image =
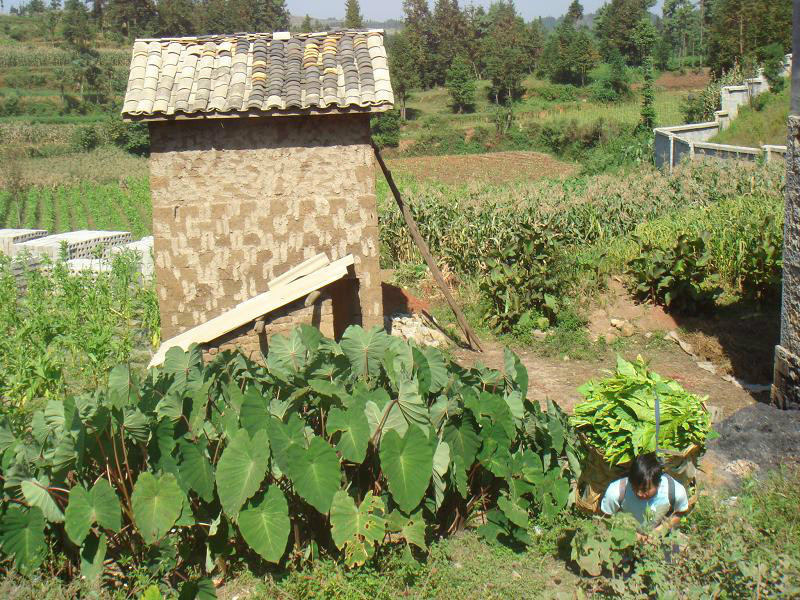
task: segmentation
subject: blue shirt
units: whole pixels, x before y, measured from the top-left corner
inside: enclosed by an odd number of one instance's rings
[[[619,495],[621,479],[613,482],[609,485],[601,503],[601,510],[608,515],[613,515],[621,510],[634,516],[640,524],[655,526],[666,516],[670,509],[668,482],[666,475],[661,477],[657,494],[648,500],[643,500],[637,497],[630,482],[628,482],[622,504],[619,504]],[[675,499],[673,513],[679,513],[687,511],[689,507],[687,492],[684,486],[676,480],[675,485]]]

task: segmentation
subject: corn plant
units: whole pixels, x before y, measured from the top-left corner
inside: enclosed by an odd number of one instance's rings
[[[528,374],[518,359],[507,351],[505,372],[462,368],[435,349],[418,347],[376,330],[349,327],[338,344],[305,325],[287,336],[273,336],[264,367],[228,351],[204,366],[199,348],[169,350],[164,365],[138,379],[125,364],[112,370],[105,386],[88,394],[50,402],[23,427],[0,429],[3,504],[0,510],[0,549],[20,571],[29,573],[44,565],[51,547],[84,578],[98,580],[105,571],[140,565],[160,570],[171,583],[197,572],[211,573],[217,561],[245,560],[281,564],[316,557],[319,551],[340,555],[349,566],[364,564],[381,547],[393,543],[424,550],[431,539],[472,525],[489,540],[527,544],[529,519],[540,512],[553,515],[570,503],[570,467],[580,462],[565,416],[552,404],[546,414],[527,400]]]

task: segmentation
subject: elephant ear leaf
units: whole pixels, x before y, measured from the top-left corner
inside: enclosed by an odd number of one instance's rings
[[[44,533],[45,525],[44,515],[40,509],[35,507],[29,509],[13,506],[7,510],[0,523],[0,546],[5,554],[13,556],[16,568],[23,574],[28,574],[36,570],[42,564],[47,552],[47,546]]]
[[[268,562],[278,563],[285,552],[290,530],[290,524],[288,506],[285,496],[279,488],[271,485],[267,492],[261,500],[239,514],[238,525],[243,537],[247,544]]]
[[[296,444],[290,448],[287,454],[288,462],[288,473],[297,492],[304,500],[313,506],[321,513],[326,514],[330,509],[334,495],[341,485],[341,474],[338,457],[332,447],[323,439],[319,437],[314,437],[307,450]]]
[[[340,345],[342,351],[351,364],[353,374],[366,379],[372,379],[379,375],[381,368],[381,362],[391,342],[391,338],[380,326],[367,331],[358,326],[351,326],[344,332]]]
[[[252,441],[246,430],[240,429],[235,433],[230,442],[223,452],[217,465],[216,478],[217,489],[223,509],[228,516],[235,518],[245,501],[254,495],[258,490],[267,470],[269,459],[269,443],[266,432],[262,430],[257,431]]]
[[[361,505],[357,507],[353,499],[343,490],[339,490],[334,497],[330,511],[331,533],[334,542],[339,549],[344,551],[346,564],[351,567],[362,565],[371,557],[374,551],[375,544],[379,544],[385,536],[386,521],[383,517],[384,507],[383,502],[380,497],[374,497],[371,491],[367,493]]]
[[[342,433],[335,448],[340,451],[344,459],[357,464],[362,463],[365,458],[370,436],[370,426],[362,405],[357,405],[345,411],[335,408],[331,409],[326,425],[328,432],[332,433],[338,431]]]
[[[185,496],[180,488],[174,475],[170,473],[165,473],[157,477],[148,472],[143,472],[138,477],[131,498],[134,519],[141,535],[147,543],[152,544],[163,538],[175,524],[183,510],[185,502]]]
[[[34,479],[26,479],[21,482],[21,488],[24,498],[30,506],[40,508],[47,521],[55,523],[60,523],[64,521],[64,516],[47,489],[47,488]]]
[[[117,532],[121,526],[121,511],[118,497],[109,483],[104,479],[100,479],[89,492],[79,484],[71,489],[69,499],[69,503],[65,512],[65,530],[72,541],[77,545],[81,545],[86,537],[92,525],[96,523],[105,528]]]
[[[402,438],[393,430],[387,431],[382,438],[379,451],[381,467],[387,479],[389,490],[400,509],[407,513],[413,511],[420,503],[428,487],[432,475],[434,450],[433,444],[418,427],[410,427]]]

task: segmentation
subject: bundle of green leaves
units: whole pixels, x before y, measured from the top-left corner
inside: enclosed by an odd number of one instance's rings
[[[656,428],[655,403],[658,396],[660,407],[660,424],[657,448],[682,452],[692,445],[704,445],[711,433],[711,417],[704,404],[705,398],[686,392],[676,381],[667,379],[649,369],[640,355],[633,363],[618,357],[616,370],[605,379],[587,382],[578,391],[587,399],[575,407],[574,416],[569,420],[594,448],[602,452],[608,464],[614,466],[630,461],[638,454],[654,451],[656,447]]]
[[[382,544],[397,543],[424,548],[431,537],[473,526],[492,541],[527,543],[530,515],[553,515],[570,502],[570,473],[579,468],[576,436],[570,433],[567,417],[552,404],[546,413],[526,399],[529,376],[517,357],[507,351],[505,373],[482,368],[464,369],[433,348],[422,348],[388,335],[381,329],[348,328],[339,343],[322,337],[319,331],[306,325],[286,336],[272,335],[265,366],[228,351],[205,365],[199,348],[169,350],[163,367],[151,370],[140,382],[124,364],[111,371],[108,386],[77,398],[53,399],[25,425],[0,423],[0,552],[25,574],[44,564],[97,581],[108,568],[145,568],[171,582],[214,570],[217,561],[301,561],[325,552],[342,557],[348,566],[364,564]]]

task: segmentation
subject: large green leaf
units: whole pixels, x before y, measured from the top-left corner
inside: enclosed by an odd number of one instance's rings
[[[326,425],[329,435],[335,432],[342,432],[335,448],[340,451],[344,459],[359,464],[364,461],[370,437],[370,427],[362,404],[358,403],[346,411],[335,408],[330,410]]]
[[[404,512],[410,512],[418,506],[426,491],[432,475],[434,450],[433,444],[418,427],[410,427],[402,439],[395,431],[387,431],[382,438],[380,446],[380,463],[394,500]]]
[[[278,563],[285,552],[290,529],[288,506],[285,496],[277,486],[270,486],[267,492],[259,502],[239,514],[238,523],[241,533],[248,545],[268,562]]]
[[[294,329],[288,337],[278,334],[271,336],[269,343],[269,350],[267,360],[267,364],[271,372],[279,376],[296,375],[307,365],[307,354],[308,350],[305,345],[298,329]]]
[[[480,437],[469,421],[465,421],[458,425],[449,425],[445,427],[444,438],[447,442],[450,448],[452,455],[461,457],[464,465],[469,469],[474,462],[475,457],[480,447]]]
[[[165,536],[173,526],[181,515],[185,500],[185,495],[181,490],[174,475],[170,473],[165,473],[157,477],[148,472],[141,472],[136,481],[131,499],[134,519],[140,534],[148,544],[153,544]]]
[[[408,544],[413,544],[423,550],[427,548],[425,539],[426,527],[422,509],[410,515],[406,515],[397,510],[392,511],[388,516],[387,521],[387,530],[394,534],[393,537],[398,537],[404,540]]]
[[[270,450],[269,442],[266,432],[262,430],[257,431],[252,440],[246,430],[239,429],[223,452],[217,465],[216,476],[217,490],[224,512],[231,517],[235,518],[245,501],[255,494],[264,478],[267,470]]]
[[[441,351],[431,346],[425,346],[420,349],[427,361],[431,379],[428,391],[430,393],[436,393],[443,389],[449,382],[449,375],[444,357]]]
[[[163,371],[173,376],[173,381],[172,390],[178,393],[186,392],[191,384],[199,384],[202,382],[203,364],[202,352],[198,346],[193,344],[187,352],[178,347],[173,347],[167,351],[163,365]]]
[[[338,457],[332,447],[320,437],[316,437],[311,440],[308,450],[296,445],[291,447],[288,452],[288,473],[298,494],[305,500],[323,514],[329,512],[334,494],[341,486],[341,474]]]
[[[512,384],[516,390],[520,392],[523,398],[527,396],[529,381],[528,373],[526,368],[515,353],[506,347],[504,350],[504,358],[505,376]]]
[[[81,577],[92,584],[99,582],[103,574],[107,548],[107,540],[105,535],[101,535],[100,538],[93,536],[88,537],[81,548],[80,553],[80,563]]]
[[[10,506],[0,522],[0,545],[4,553],[14,558],[16,568],[23,574],[28,574],[37,569],[44,559],[47,552],[47,546],[44,533],[45,525],[45,520],[41,510],[37,508],[26,509],[16,506]]]
[[[65,512],[65,530],[72,541],[77,545],[81,545],[93,524],[97,523],[102,527],[117,532],[121,526],[121,511],[118,497],[106,479],[100,479],[89,492],[79,484],[75,486],[70,490],[69,503]]]
[[[40,509],[48,522],[60,523],[64,521],[64,515],[46,488],[34,479],[26,479],[21,482],[21,489],[24,497],[29,505]]]
[[[381,360],[391,342],[391,338],[382,328],[377,326],[368,331],[358,326],[350,326],[345,331],[340,342],[341,349],[351,364],[354,375],[371,379],[377,377],[381,369]]]
[[[383,516],[385,508],[380,497],[374,497],[371,491],[367,493],[360,506],[356,507],[355,503],[345,490],[339,490],[334,497],[330,511],[331,533],[334,542],[339,549],[345,551],[345,561],[348,566],[355,566],[364,564],[373,553],[375,544],[381,542],[385,535],[386,522]]]
[[[262,429],[266,430],[268,420],[270,416],[267,398],[262,395],[255,386],[250,386],[245,392],[239,415],[241,426],[253,437],[257,431]]]
[[[207,578],[194,581],[188,581],[183,584],[181,588],[178,600],[216,600],[217,596],[216,589],[213,582]]]
[[[267,428],[274,460],[282,472],[288,472],[288,452],[290,448],[294,446],[305,447],[305,443],[304,426],[302,421],[296,414],[292,414],[286,424],[275,418],[270,418],[267,423]]]
[[[450,462],[450,449],[448,443],[440,440],[435,451],[433,461],[433,479],[435,495],[435,504],[438,509],[443,501],[446,488],[445,476],[448,470]]]
[[[214,470],[205,453],[204,445],[182,441],[180,445],[181,459],[179,469],[182,480],[206,502],[212,502],[214,495]]]
[[[419,383],[415,380],[405,380],[399,384],[398,407],[409,425],[418,425],[427,430],[430,422],[427,406],[419,392]]]
[[[108,386],[108,397],[111,404],[114,408],[121,409],[129,405],[134,400],[136,392],[135,383],[132,378],[128,365],[118,365],[112,369],[109,375]]]

